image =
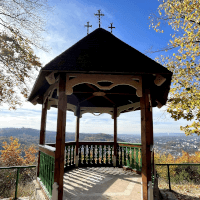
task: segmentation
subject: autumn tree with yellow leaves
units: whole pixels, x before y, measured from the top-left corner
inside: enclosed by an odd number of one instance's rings
[[[1,150],[1,162],[6,166],[15,166],[30,165],[34,164],[36,162],[36,158],[35,153],[37,153],[37,151],[33,145],[28,148],[29,149],[24,149],[25,154],[25,158],[23,158],[20,156],[22,149],[20,149],[20,144],[18,143],[19,139],[16,138],[14,141],[13,137],[10,137],[10,144],[6,143],[8,142],[3,142],[3,146],[4,150]]]
[[[1,150],[1,156],[0,158],[1,166],[5,167],[14,166],[25,166],[34,165],[37,161],[37,157],[34,155],[38,152],[34,146],[35,145],[32,145],[28,148],[23,148],[25,149],[20,148],[21,145],[18,143],[19,139],[13,139],[13,137],[10,137],[10,143],[5,142],[4,141],[2,146],[4,150]],[[1,169],[0,178],[4,182],[0,182],[0,198],[10,197],[11,193],[10,192],[13,187],[15,192],[16,169]],[[30,168],[32,169],[27,168],[23,168],[21,169],[20,170],[19,177],[20,183],[24,185],[25,186],[26,184],[31,182],[36,174],[36,168]],[[22,149],[25,153],[25,157],[24,158],[20,155],[22,151]]]
[[[36,72],[42,67],[38,57],[34,54],[33,47],[43,50],[48,52],[48,48],[41,44],[43,40],[42,33],[45,32],[45,28],[47,16],[47,12],[52,13],[52,8],[48,5],[46,0],[1,0],[0,7],[0,105],[6,104],[9,105],[9,109],[16,109],[16,105],[22,105],[22,97],[28,98],[29,93],[30,89],[28,84],[32,78],[33,81],[35,79],[34,74]]]
[[[151,22],[150,26],[157,32],[163,33],[163,28],[162,30],[161,25],[167,23],[171,26],[174,31],[172,35],[172,39],[166,48],[158,51],[166,51],[170,50],[174,52],[172,56],[166,56],[156,57],[156,61],[164,66],[169,70],[173,72],[172,82],[174,86],[170,88],[170,97],[167,102],[167,112],[171,114],[171,116],[174,120],[185,119],[192,122],[191,124],[184,126],[180,126],[180,130],[184,131],[186,135],[197,134],[199,137],[200,133],[200,66],[199,62],[200,50],[200,0],[162,0],[158,8],[158,14],[154,14],[149,17]]]

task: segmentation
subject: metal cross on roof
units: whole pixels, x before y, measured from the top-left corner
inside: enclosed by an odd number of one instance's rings
[[[112,34],[112,29],[116,27],[113,27],[112,24],[114,23],[111,23],[110,22],[111,26],[107,28],[111,28],[111,32]]]
[[[86,23],[88,24],[83,26],[87,27],[87,36],[89,33],[89,27],[92,27],[92,25],[89,25],[89,22]]]
[[[100,27],[100,17],[103,16],[104,16],[104,14],[100,14],[100,11],[102,10],[98,10],[98,14],[94,14],[94,15],[99,17],[99,29]]]

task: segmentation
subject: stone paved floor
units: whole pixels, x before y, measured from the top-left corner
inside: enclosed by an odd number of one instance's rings
[[[64,188],[64,193],[63,200],[108,200],[106,199],[113,200],[141,200],[141,182],[142,180],[141,175],[129,171],[125,172],[122,168],[106,167],[98,168],[92,167],[94,168],[80,168],[71,170],[65,173],[63,182]]]

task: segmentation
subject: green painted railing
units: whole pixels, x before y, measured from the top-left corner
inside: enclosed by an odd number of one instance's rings
[[[45,186],[47,195],[51,198],[52,194],[52,188],[54,181],[54,174],[55,152],[55,148],[47,145],[39,145],[40,149],[40,160],[39,173],[39,177],[44,186]]]
[[[4,167],[0,167],[0,169],[15,169],[16,167],[17,171],[16,184],[15,195],[14,200],[17,200],[17,193],[18,187],[19,173],[19,169],[22,168],[33,168],[37,166],[34,165],[32,166],[16,166]]]
[[[128,166],[128,167],[133,169],[139,172],[141,172],[142,168],[142,163],[141,148],[141,144],[139,143],[134,143],[118,142],[118,160],[119,166]]]
[[[113,164],[114,143],[112,142],[79,142],[79,148],[78,152],[79,158],[79,166],[112,166]]]

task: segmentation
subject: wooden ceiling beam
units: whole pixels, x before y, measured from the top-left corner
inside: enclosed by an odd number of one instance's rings
[[[90,99],[94,97],[93,95],[84,100],[78,103],[80,104],[85,101]]]
[[[136,96],[136,94],[124,93],[107,93],[106,91],[102,91],[106,93],[106,94],[113,95],[111,94],[116,95],[127,95]],[[75,93],[81,93],[79,94],[84,93],[88,94],[87,93],[89,94],[90,93],[95,93],[93,92],[88,92],[76,91],[72,92]]]
[[[93,85],[86,83],[85,84],[89,87],[91,88],[95,91],[97,91],[97,90]]]
[[[102,96],[113,104],[115,105],[117,104],[112,101],[112,100],[105,96]]]

